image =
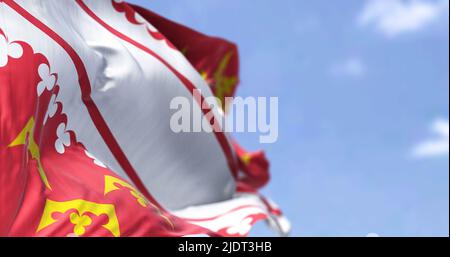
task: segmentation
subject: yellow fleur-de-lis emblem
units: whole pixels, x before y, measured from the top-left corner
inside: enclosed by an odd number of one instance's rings
[[[214,82],[213,85],[216,97],[220,100],[221,106],[224,111],[227,111],[227,108],[225,98],[230,95],[237,82],[237,76],[225,76],[224,74],[228,66],[232,56],[234,52],[227,52],[224,56],[219,63],[218,67],[214,73],[212,74],[212,78]],[[202,78],[207,81],[210,79],[210,74],[204,71],[201,74]]]
[[[116,185],[120,185],[122,187],[129,189],[130,192],[133,197],[136,198],[137,202],[143,207],[147,207],[149,204],[149,202],[138,190],[128,183],[122,180],[112,176],[105,175],[105,183],[104,194],[105,196],[109,193],[113,191],[121,189]]]
[[[105,197],[108,193],[121,189],[116,185],[120,185],[121,187],[129,189],[130,194],[133,196],[142,207],[147,207],[151,205],[161,218],[162,218],[170,225],[172,229],[174,229],[174,225],[170,219],[170,218],[165,215],[161,210],[160,208],[153,204],[149,201],[134,187],[128,183],[118,178],[112,176],[106,175],[105,176],[105,184],[104,193]]]
[[[109,221],[101,226],[109,231],[113,236],[118,237],[120,236],[120,228],[114,205],[112,204],[103,204],[87,201],[80,199],[62,202],[53,201],[48,199],[47,198],[43,214],[36,232],[38,232],[48,227],[57,222],[52,215],[55,213],[64,213],[73,209],[74,212],[70,213],[69,220],[74,226],[73,233],[78,236],[82,236],[86,232],[86,228],[92,223],[92,218],[85,214],[90,213],[98,217],[101,215],[106,215]]]
[[[252,157],[251,154],[247,153],[244,154],[244,155],[240,157],[240,158],[245,165],[248,165],[250,162]]]
[[[41,157],[39,145],[35,142],[34,136],[35,122],[33,117],[31,117],[25,126],[19,134],[7,147],[15,147],[21,145],[25,145],[28,151],[31,155],[32,159],[36,160],[38,168],[38,171],[40,175],[41,179],[47,188],[51,190],[51,187],[41,162]]]
[[[224,74],[233,54],[233,52],[228,52],[221,60],[217,69],[213,74],[213,78],[215,82],[215,91],[216,95],[220,100],[222,103],[223,109],[226,110],[225,101],[225,97],[229,95],[232,91],[237,82],[237,77],[235,76],[225,76]]]

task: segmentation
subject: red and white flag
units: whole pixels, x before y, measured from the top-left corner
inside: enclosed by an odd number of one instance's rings
[[[201,101],[215,95],[220,99],[234,94],[238,81],[238,53],[235,45],[223,39],[209,37],[161,17],[145,9],[115,0],[79,0],[69,1],[27,0],[0,0],[0,236],[185,236],[201,234],[215,236],[246,236],[257,221],[265,220],[283,235],[289,231],[289,224],[276,205],[259,194],[258,190],[269,181],[268,163],[262,152],[249,153],[233,142],[226,132],[174,133],[170,128],[170,100],[179,95],[192,99],[194,90],[201,90]],[[222,111],[213,111],[214,116],[219,120],[224,115]],[[193,107],[204,113],[199,104]]]

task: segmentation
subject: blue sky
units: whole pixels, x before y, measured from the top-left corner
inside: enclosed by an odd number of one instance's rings
[[[253,150],[264,148],[271,161],[272,182],[263,192],[279,204],[292,223],[294,236],[366,236],[369,232],[383,236],[449,236],[449,156],[448,152],[449,66],[449,30],[448,1],[436,0],[403,1],[399,0],[350,0],[333,2],[322,0],[265,0],[253,1],[231,0],[136,0],[132,1],[202,32],[226,38],[238,44],[241,58],[241,84],[237,94],[241,96],[279,96],[279,140],[274,144],[259,145],[257,133],[237,134],[237,139],[246,147]],[[258,225],[251,234],[256,236],[275,235],[263,225]]]

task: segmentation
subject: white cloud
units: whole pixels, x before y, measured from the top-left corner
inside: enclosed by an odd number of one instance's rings
[[[449,155],[449,120],[439,119],[434,121],[431,127],[431,131],[435,134],[434,138],[431,138],[417,145],[413,150],[413,156],[420,158],[430,157],[447,156]]]
[[[365,236],[368,237],[381,237],[376,233],[369,233]]]
[[[346,76],[350,77],[357,78],[364,76],[366,73],[366,67],[362,60],[358,58],[354,57],[352,57],[339,62],[332,66],[331,71],[332,74],[338,76]]]
[[[358,19],[361,26],[373,25],[378,30],[388,37],[393,37],[406,32],[411,32],[419,30],[436,21],[445,14],[448,16],[448,12],[449,4],[448,0],[369,0]]]

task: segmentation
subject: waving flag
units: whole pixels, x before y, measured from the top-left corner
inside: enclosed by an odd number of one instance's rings
[[[289,225],[276,205],[259,194],[258,189],[268,182],[268,163],[262,153],[248,153],[231,140],[225,132],[175,133],[170,130],[170,100],[178,96],[193,99],[193,91],[200,88],[203,100],[214,95],[220,98],[233,95],[238,81],[238,50],[233,44],[221,39],[209,37],[167,20],[149,11],[120,1],[100,0],[55,1],[31,0],[0,0],[0,221],[0,236],[182,236],[200,234],[215,236],[246,236],[255,222],[265,220],[282,234],[288,233]],[[221,118],[224,113],[214,110],[215,118]]]

